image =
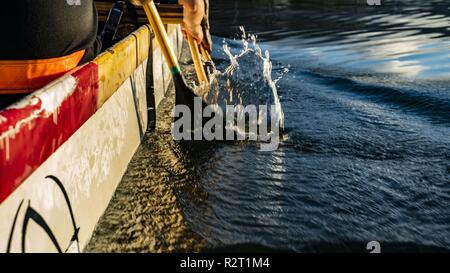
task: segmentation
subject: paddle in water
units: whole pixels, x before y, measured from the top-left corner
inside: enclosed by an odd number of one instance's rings
[[[194,109],[194,101],[197,96],[192,88],[188,87],[177,60],[173,51],[170,46],[168,36],[153,0],[131,0],[132,3],[136,5],[142,5],[152,28],[154,32],[156,38],[160,46],[164,56],[172,74],[175,88],[176,92],[175,105],[185,105],[191,109]]]

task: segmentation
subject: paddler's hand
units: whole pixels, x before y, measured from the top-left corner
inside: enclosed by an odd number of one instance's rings
[[[184,9],[184,16],[182,27],[182,31],[185,37],[189,34],[200,44],[208,51],[211,52],[211,40],[209,32],[208,15],[206,12],[206,6],[204,2],[208,0],[179,0],[179,4],[183,5]],[[131,3],[135,5],[140,6],[150,3],[153,0],[130,0]]]
[[[212,48],[212,41],[210,33],[209,16],[209,10],[210,6],[209,4],[209,0],[204,0],[205,6],[205,15],[202,22],[202,26],[204,37],[202,43],[203,48],[209,53],[211,54]]]
[[[179,0],[179,4],[184,5],[184,11],[182,29],[184,35],[189,34],[200,44],[202,43],[204,35],[203,33],[203,29],[201,25],[202,21],[205,16],[205,4],[204,0]],[[142,6],[148,4],[153,0],[130,0],[131,4],[138,6]]]
[[[205,5],[204,0],[179,0],[179,4],[184,6],[184,17],[182,26],[182,30],[184,35],[189,34],[200,44],[202,43],[204,37],[203,30],[201,25],[202,21],[205,16]]]

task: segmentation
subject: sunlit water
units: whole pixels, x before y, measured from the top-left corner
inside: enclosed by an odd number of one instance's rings
[[[219,70],[223,71],[230,66],[230,56],[223,48],[224,43],[234,55],[243,50],[239,26],[256,35],[262,52],[269,51],[273,67],[271,75],[276,82],[285,118],[285,132],[279,149],[273,152],[261,152],[257,143],[223,143],[206,151],[202,157],[192,159],[199,174],[189,187],[178,187],[177,194],[190,227],[204,238],[212,249],[223,248],[240,249],[235,245],[245,245],[263,249],[306,251],[365,251],[366,242],[374,240],[398,250],[422,249],[426,246],[450,249],[450,7],[450,1],[382,1],[382,6],[368,7],[364,1],[317,1],[261,0],[257,1],[213,0],[212,5],[212,29],[215,35],[214,58]],[[255,92],[270,94],[258,73],[254,79],[234,78],[234,85],[238,84],[244,101]],[[239,59],[240,70],[260,72],[261,64],[248,59]],[[246,77],[252,73],[241,73]]]

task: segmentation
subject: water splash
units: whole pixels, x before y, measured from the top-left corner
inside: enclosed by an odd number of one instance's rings
[[[241,105],[243,106],[254,105],[258,108],[263,105],[268,107],[269,111],[267,114],[279,120],[277,122],[282,130],[284,127],[284,113],[281,104],[276,84],[284,75],[279,76],[276,80],[272,80],[272,64],[268,50],[263,51],[258,44],[256,36],[245,32],[245,28],[241,27],[241,38],[236,44],[230,45],[230,41],[224,39],[222,48],[224,53],[228,60],[213,68],[214,72],[210,78],[210,92],[205,95],[205,100],[211,104],[216,104],[223,107],[227,105]],[[271,113],[271,105],[276,113]],[[283,72],[287,73],[288,69]]]

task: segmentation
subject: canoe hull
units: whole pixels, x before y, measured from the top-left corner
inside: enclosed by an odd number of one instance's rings
[[[69,251],[77,251],[83,249],[90,237],[97,222],[104,210],[126,169],[127,165],[141,141],[142,129],[146,127],[146,112],[145,89],[141,88],[145,83],[145,70],[142,64],[133,75],[134,80],[128,79],[88,121],[84,124],[23,183],[0,207],[0,218],[2,222],[0,249],[16,252],[67,251],[76,230],[79,228],[78,241],[74,241]],[[33,218],[26,223],[26,215],[30,207],[41,216],[50,230],[46,230]],[[21,249],[23,239],[25,243],[25,249]],[[52,241],[52,235],[57,241]],[[14,222],[16,218],[15,228],[13,228]],[[10,241],[10,246],[5,244]]]
[[[0,166],[0,187],[7,188],[0,203],[0,252],[81,252],[89,241],[96,224],[106,208],[129,163],[147,130],[148,118],[147,96],[154,93],[148,91],[148,73],[152,73],[156,106],[162,100],[169,85],[168,69],[162,60],[158,46],[151,43],[149,27],[138,30],[134,35],[81,69],[56,81],[27,99],[15,106],[20,113],[21,107],[33,107],[33,98],[36,102],[50,98],[52,104],[58,104],[51,113],[46,113],[41,105],[33,117],[23,116],[33,121],[28,124],[18,122],[20,128],[14,131],[16,135],[5,135],[6,131],[0,133],[7,141],[0,148],[2,159]],[[21,158],[19,153],[10,150],[18,144],[20,149],[33,149],[41,157],[32,156],[38,165],[31,170],[27,170],[31,165],[24,164],[16,176],[9,175],[11,169],[2,168],[7,165],[18,166],[14,158]],[[179,27],[172,27],[171,35],[172,45],[179,53],[182,39]],[[28,148],[25,140],[17,142],[22,130],[30,133],[23,139],[30,139],[29,143],[36,143],[33,138],[44,138],[40,143]],[[71,96],[81,96],[83,102],[90,101],[88,110],[84,111],[77,104],[71,101]],[[42,118],[36,119],[36,113],[44,115],[51,120],[45,127],[40,126]],[[73,121],[74,132],[67,131],[69,123],[64,117],[66,114],[68,120]],[[36,131],[35,137],[31,133],[41,127],[47,130]],[[45,153],[42,147],[50,147],[44,150],[51,155],[44,157]],[[83,115],[83,111],[89,118],[77,118]],[[106,78],[105,75],[114,75],[114,78]],[[145,49],[153,54],[144,54]],[[95,76],[85,77],[88,73]],[[20,182],[21,176],[26,177]],[[15,177],[7,180],[8,176]]]

